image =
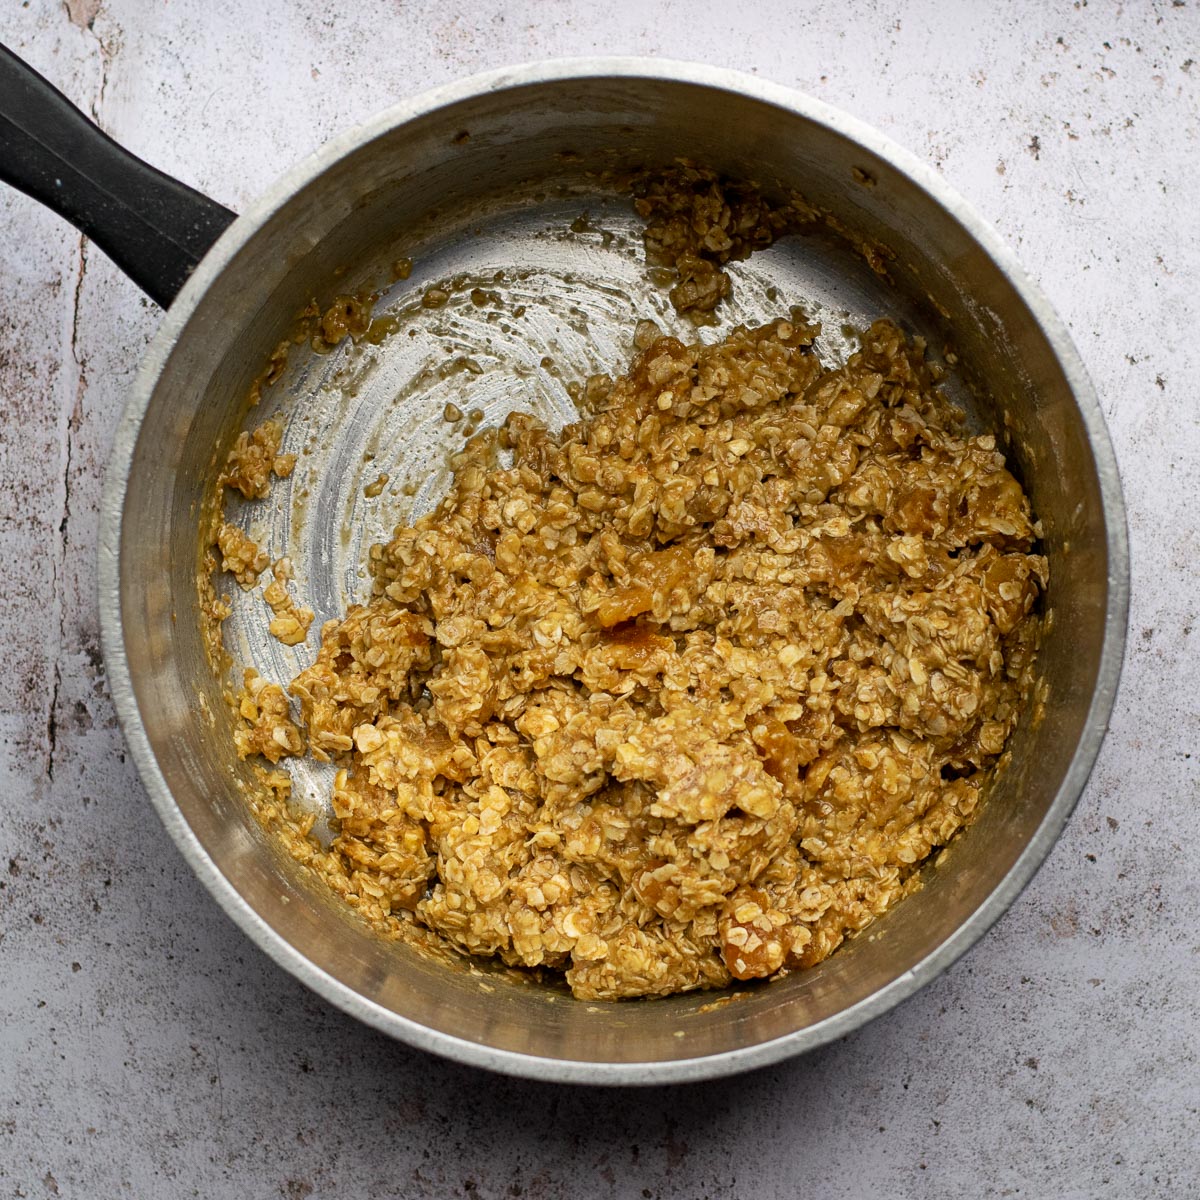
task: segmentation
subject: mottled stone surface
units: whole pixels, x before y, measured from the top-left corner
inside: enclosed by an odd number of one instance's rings
[[[1191,758],[1199,724],[1200,410],[1196,394],[1200,239],[1200,5],[1196,0],[881,4],[828,0],[795,6],[728,0],[501,3],[293,0],[8,0],[0,10],[0,35],[132,149],[237,208],[332,133],[427,85],[492,65],[553,55],[616,52],[690,58],[748,69],[833,102],[885,130],[944,173],[1009,239],[1067,320],[1098,386],[1125,479],[1134,555],[1132,634],[1117,714],[1093,781],[1049,862],[1006,918],[955,968],[897,1011],[807,1059],[728,1082],[653,1092],[595,1092],[490,1078],[396,1046],[325,1006],[249,946],[200,888],[162,831],[123,752],[100,662],[93,591],[98,483],[122,395],[158,314],[95,248],[22,196],[0,193],[0,628],[8,653],[0,710],[0,1197],[713,1197],[1190,1197],[1200,1194],[1200,910],[1196,764]]]

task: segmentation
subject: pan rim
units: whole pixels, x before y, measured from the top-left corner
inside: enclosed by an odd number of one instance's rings
[[[1057,841],[1090,776],[1111,717],[1123,661],[1129,598],[1128,534],[1116,458],[1095,390],[1063,321],[990,224],[930,167],[864,122],[799,91],[730,69],[659,58],[598,56],[537,61],[490,70],[430,89],[392,106],[334,138],[281,175],[222,235],[178,294],[141,360],[117,426],[102,492],[98,554],[99,616],[106,671],[117,714],[140,778],[167,831],[202,884],[239,928],[281,968],[349,1015],[409,1045],[467,1065],[539,1081],[629,1086],[692,1082],[727,1076],[776,1063],[843,1037],[891,1009],[938,976],[981,939],[1029,883]],[[126,652],[120,590],[121,530],[130,469],[142,424],[172,350],[210,286],[280,207],[344,156],[402,124],[465,100],[553,81],[600,77],[634,78],[708,88],[756,100],[822,126],[858,144],[902,174],[945,210],[996,265],[1033,317],[1062,369],[1081,417],[1096,470],[1105,527],[1108,574],[1104,633],[1097,677],[1081,735],[1053,802],[1009,871],[948,938],[907,971],[857,1003],[809,1027],[753,1045],[700,1057],[620,1063],[553,1058],[500,1049],[440,1032],[374,1003],[321,968],[267,923],[216,865],[186,821],[162,774],[140,714]]]

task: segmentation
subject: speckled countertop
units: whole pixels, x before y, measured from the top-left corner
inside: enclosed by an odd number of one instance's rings
[[[529,1197],[785,1198],[929,1197],[1186,1198],[1200,1195],[1200,794],[1192,752],[1200,725],[1200,408],[1196,346],[1200,312],[1200,0],[937,2],[768,4],[737,0],[532,1],[280,0],[8,0],[0,11],[0,36],[134,151],[237,209],[328,136],[423,86],[505,62],[585,52],[666,55],[740,67],[829,100],[889,133],[946,175],[1010,241],[1068,322],[1098,387],[1124,477],[1133,546],[1132,630],[1117,713],[1093,780],[1051,859],[1005,919],[935,985],[865,1029],[799,1061],[731,1081],[650,1092],[596,1092],[488,1077],[397,1046],[327,1007],[249,945],[196,883],[160,826],[122,749],[98,649],[94,551],[100,476],[123,393],[159,315],[99,252],[26,198],[0,190],[0,635],[6,648],[0,706],[0,1197]]]

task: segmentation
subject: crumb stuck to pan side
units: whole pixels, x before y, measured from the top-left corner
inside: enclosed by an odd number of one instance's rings
[[[281,687],[266,680],[252,668],[245,668],[242,689],[237,696],[239,721],[233,736],[239,758],[261,755],[274,765],[283,757],[301,754],[304,750],[304,740],[300,730],[291,719],[288,701]]]
[[[263,597],[272,612],[272,618],[268,626],[270,634],[285,645],[292,646],[304,643],[314,618],[313,610],[298,604],[286,588],[293,576],[290,559],[282,558],[273,565],[273,580],[263,589]]]
[[[784,203],[769,203],[755,184],[723,179],[716,173],[683,161],[666,170],[646,173],[634,181],[635,209],[645,223],[644,242],[648,264],[673,269],[676,281],[669,294],[675,309],[700,324],[711,320],[715,308],[732,293],[732,281],[724,268],[729,262],[746,259],[756,250],[765,249],[780,237],[816,223],[820,214],[796,195]]]
[[[284,425],[277,418],[262,422],[253,432],[243,431],[239,434],[228,456],[220,482],[224,487],[235,489],[246,499],[262,499],[267,497],[272,476],[282,478],[287,477],[294,470],[296,457],[293,453],[279,453]]]
[[[221,554],[221,570],[231,574],[243,589],[252,588],[269,563],[269,556],[259,548],[255,542],[237,526],[224,522],[219,525],[216,537],[216,544]]]
[[[824,226],[839,236],[879,275],[886,279],[893,252],[875,239],[865,238],[848,228],[836,215],[814,206],[794,190],[781,200],[769,200],[756,184],[730,179],[683,159],[668,169],[643,172],[632,180],[635,210],[646,223],[643,237],[646,259],[653,271],[665,271],[672,307],[698,325],[714,323],[717,309],[732,296],[733,281],[726,267],[774,244],[779,238]]]

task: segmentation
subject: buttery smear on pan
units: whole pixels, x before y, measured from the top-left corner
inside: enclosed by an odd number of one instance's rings
[[[916,887],[920,865],[974,818],[982,791],[1029,696],[1041,624],[1034,610],[1047,575],[1028,501],[991,436],[971,436],[938,387],[940,370],[890,322],[876,322],[845,366],[823,365],[813,347],[818,330],[796,308],[758,328],[737,328],[716,345],[686,344],[642,323],[633,362],[615,378],[593,377],[581,397],[579,421],[555,433],[519,411],[467,442],[442,505],[370,552],[370,597],[321,629],[315,660],[285,687],[246,671],[235,738],[238,754],[278,762],[302,754],[335,763],[333,843],[323,849],[310,834],[312,818],[289,813],[287,774],[271,769],[262,811],[290,848],[371,924],[392,935],[417,935],[520,968],[562,973],[575,996],[594,1000],[659,995],[779,975],[816,964]],[[771,209],[756,191],[685,166],[641,182],[637,201],[651,258],[674,269],[674,303],[705,318],[730,291],[724,265],[815,217],[801,204]],[[292,468],[269,424],[236,445],[220,483],[254,497]],[[290,596],[285,559],[267,589],[276,637],[303,643],[313,616]],[[222,525],[214,532],[220,565],[248,587],[269,565],[246,535]]]

